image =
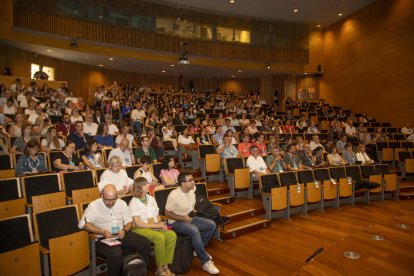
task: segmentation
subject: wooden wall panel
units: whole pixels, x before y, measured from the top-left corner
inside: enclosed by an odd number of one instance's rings
[[[413,121],[414,115],[414,95],[413,91],[414,83],[414,1],[404,0],[389,1],[385,0],[378,0],[358,12],[352,16],[326,29],[324,33],[324,74],[320,84],[321,96],[338,105],[353,109],[357,112],[366,112],[382,121],[389,121],[398,126],[407,121]]]

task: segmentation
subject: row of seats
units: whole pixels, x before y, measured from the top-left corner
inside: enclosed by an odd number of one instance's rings
[[[69,275],[74,274],[88,267],[91,276],[97,274],[95,254],[89,254],[94,251],[94,236],[88,236],[88,233],[78,228],[78,222],[89,202],[85,202],[81,204],[65,205],[36,212],[31,215],[26,214],[0,219],[0,234],[4,239],[0,245],[0,275],[39,275],[50,275]],[[175,188],[169,188],[164,190],[156,191],[154,196],[160,209],[160,215],[165,216],[165,206],[169,193]],[[202,194],[208,198],[207,190],[205,183],[196,183],[196,193]],[[133,196],[129,195],[118,200],[124,200],[128,203]],[[43,262],[41,268],[40,255],[42,255]],[[34,225],[34,234],[31,226]],[[31,219],[33,216],[33,223]]]

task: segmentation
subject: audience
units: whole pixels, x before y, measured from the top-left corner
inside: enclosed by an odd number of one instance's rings
[[[277,173],[282,172],[284,171],[283,166],[283,161],[282,163],[283,157],[283,152],[277,147],[273,147],[271,151],[271,155],[269,155],[266,159],[266,163],[267,167],[271,174],[272,173]]]
[[[353,151],[353,146],[352,144],[348,142],[345,147],[345,151],[342,152],[342,157],[347,165],[353,165],[355,164],[357,160],[356,155]]]
[[[344,161],[339,153],[338,148],[334,145],[333,145],[330,150],[329,154],[327,156],[328,165],[331,166],[341,166],[345,165],[345,161]]]
[[[43,155],[38,153],[39,151],[39,143],[35,140],[30,140],[25,147],[24,153],[19,158],[16,165],[16,176],[21,176],[29,174],[35,174],[47,171],[46,161]]]
[[[22,136],[17,137],[14,142],[10,150],[11,153],[22,152],[24,151],[26,147],[26,143],[27,143],[33,138],[32,135],[32,129],[30,125],[26,123],[24,124],[23,124],[21,128]]]
[[[82,161],[85,165],[87,169],[92,170],[100,169],[105,167],[103,157],[101,153],[97,151],[98,147],[97,143],[93,140],[89,140],[86,145],[85,151],[83,155],[81,157]]]
[[[83,169],[85,168],[83,163],[81,162],[76,154],[76,147],[75,142],[68,140],[70,141],[66,142],[65,146],[62,152],[58,152],[55,156],[53,162],[54,166],[58,172],[63,171],[74,171],[78,170]]]
[[[238,151],[241,156],[244,157],[248,157],[250,156],[250,152],[249,150],[252,145],[250,142],[250,138],[248,134],[242,134],[241,137],[241,143],[239,143],[238,147]]]
[[[128,193],[132,184],[133,184],[133,179],[129,178],[126,172],[123,168],[121,157],[115,156],[108,160],[108,167],[102,174],[99,181],[98,186],[100,193],[107,184],[113,184],[116,189],[117,194],[122,195]]]
[[[199,158],[198,153],[198,148],[192,136],[190,136],[188,131],[188,127],[183,128],[183,133],[178,136],[178,145],[184,149],[184,152],[191,156],[192,166],[193,170],[198,170],[200,166]]]
[[[75,142],[76,146],[76,150],[78,150],[85,149],[87,141],[91,139],[91,138],[88,134],[84,133],[83,128],[83,121],[76,121],[75,126],[75,131],[71,133],[68,137],[68,140]]]
[[[294,171],[299,169],[303,169],[303,167],[302,162],[297,154],[297,150],[295,144],[292,143],[287,146],[287,151],[284,155],[283,159],[284,169],[288,171]]]

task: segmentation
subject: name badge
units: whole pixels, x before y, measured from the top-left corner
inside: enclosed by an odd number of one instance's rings
[[[73,161],[69,161],[69,165],[71,166],[75,166],[75,163]]]
[[[119,226],[115,226],[111,228],[111,232],[112,234],[116,234],[120,231],[120,227]]]
[[[330,178],[330,180],[332,183],[332,184],[336,185],[337,184],[335,180],[332,178]]]
[[[318,188],[319,183],[316,179],[314,182],[315,186],[315,188]]]

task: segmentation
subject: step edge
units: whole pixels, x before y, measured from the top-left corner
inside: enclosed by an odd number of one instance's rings
[[[234,228],[227,230],[223,230],[219,232],[223,233],[227,233],[237,231],[243,229],[260,224],[264,222],[270,222],[271,224],[271,220],[265,219],[261,219],[263,220],[259,221],[245,225]]]

